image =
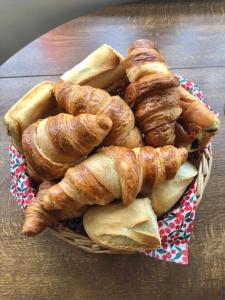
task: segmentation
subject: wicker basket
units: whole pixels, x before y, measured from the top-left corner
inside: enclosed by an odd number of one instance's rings
[[[103,254],[101,253],[114,254],[132,254],[136,252],[124,251],[119,251],[106,249],[100,246],[94,242],[88,237],[80,234],[78,234],[69,229],[65,228],[66,229],[52,229],[54,234],[59,238],[65,241],[74,246],[82,249],[88,252],[93,253],[98,253]],[[198,169],[198,174],[196,178],[196,182],[197,190],[196,189],[198,204],[199,204],[202,198],[204,191],[209,179],[211,171],[212,161],[212,148],[210,143],[207,148],[202,152],[200,161]]]
[[[201,153],[197,152],[192,153],[189,158],[195,165],[198,170],[198,173],[191,186],[184,195],[178,205],[165,216],[166,226],[171,225],[172,220],[176,217],[179,211],[185,210],[183,199],[189,200],[192,199],[192,206],[192,214],[193,218],[189,217],[191,213],[187,216],[184,230],[189,226],[189,222],[193,222],[197,206],[200,202],[205,188],[209,179],[212,165],[212,153],[211,144],[209,144],[207,148],[203,151]],[[26,174],[25,159],[21,153],[18,153],[15,147],[10,145],[9,150],[10,157],[11,179],[10,193],[11,192],[21,209],[25,209],[27,204],[34,199],[36,193],[37,187],[33,186],[30,177]],[[65,224],[57,223],[50,228],[53,234],[72,245],[91,253],[124,254],[132,254],[136,252],[113,250],[106,249],[92,241],[89,237],[84,234],[82,236],[82,231],[79,231],[79,223],[78,226],[78,231],[76,232],[71,229]],[[186,239],[184,247],[180,247],[180,253],[177,253],[177,244],[172,245],[173,247],[173,256],[170,260],[170,257],[164,258],[162,253],[167,253],[166,248],[156,248],[153,253],[146,251],[147,255],[165,260],[187,264],[187,235],[188,235],[190,240],[190,234],[188,234],[180,238]],[[197,98],[210,109],[208,105],[204,100],[202,93],[195,84],[177,75],[181,85]],[[159,229],[161,224],[165,221],[159,220]],[[191,226],[188,232],[189,233],[193,230]],[[165,236],[162,232],[162,241]],[[184,249],[186,254],[182,254]],[[18,176],[19,174],[23,176]]]

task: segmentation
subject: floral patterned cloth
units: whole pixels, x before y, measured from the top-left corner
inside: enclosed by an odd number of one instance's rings
[[[154,250],[143,252],[145,255],[163,260],[183,264],[188,264],[188,244],[190,240],[197,207],[196,186],[195,180],[191,185],[188,190],[181,198],[178,204],[158,222],[162,244],[161,247]],[[19,153],[13,145],[10,145],[9,149],[11,176],[11,184],[10,191],[17,202],[21,209],[25,209],[26,205],[34,199],[37,191],[37,185],[32,182],[27,172],[26,162],[23,154]],[[182,86],[195,96],[210,109],[207,103],[205,103],[202,93],[197,86],[190,81],[185,79],[180,76],[177,76]],[[79,232],[82,225],[80,218],[79,220],[71,220],[63,224],[63,226],[67,226],[74,231]]]

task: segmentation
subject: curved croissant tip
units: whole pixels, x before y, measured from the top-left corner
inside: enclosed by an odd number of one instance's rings
[[[61,79],[59,80],[58,81],[54,83],[53,88],[53,93],[55,96],[58,92],[59,91],[60,91],[62,87],[70,85],[72,83],[66,82],[65,82]]]
[[[35,236],[43,231],[45,227],[44,226],[40,224],[36,224],[28,222],[25,222],[22,228],[22,234],[23,234],[27,236]]]
[[[103,129],[104,130],[110,130],[113,124],[111,119],[109,117],[103,116],[98,116],[98,121],[99,127]]]
[[[54,81],[53,87],[53,91],[55,91],[55,89],[64,81],[60,80],[55,82]]]
[[[158,51],[158,50],[155,44],[151,41],[147,39],[139,39],[130,44],[129,48],[128,49],[128,53],[129,53],[136,48],[145,48],[150,49],[152,48]]]
[[[182,148],[178,148],[178,149],[180,156],[182,165],[185,161],[186,163],[186,161],[188,157],[188,150],[184,147],[180,147]]]

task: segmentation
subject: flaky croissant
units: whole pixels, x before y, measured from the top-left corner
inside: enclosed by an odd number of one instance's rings
[[[38,121],[29,126],[24,132],[22,136],[22,146],[28,167],[28,172],[35,181],[46,180],[53,180],[63,177],[67,169],[86,157],[95,147],[102,143],[112,126],[112,122],[110,118],[103,116],[96,116],[89,114],[81,114],[75,117],[68,114],[62,113],[57,115]]]
[[[61,79],[66,82],[70,82],[82,85],[85,84],[95,87],[107,89],[109,91],[120,85],[127,80],[123,62],[122,64],[123,58],[117,51],[107,44],[103,44],[78,64],[66,72],[61,77]],[[4,117],[4,122],[8,132],[12,139],[12,141],[18,150],[22,151],[21,140],[23,131],[31,124],[41,118],[44,118],[59,112],[53,93],[53,88],[54,82],[50,81],[43,81],[35,86],[29,91],[8,110]]]
[[[73,210],[74,216],[82,215],[82,211],[86,206],[95,204],[102,205],[106,205],[116,199],[122,199],[122,202],[127,205],[133,202],[139,193],[145,195],[149,194],[152,188],[166,180],[174,177],[179,168],[187,160],[187,150],[184,148],[176,148],[172,146],[167,146],[155,149],[151,147],[144,147],[132,149],[121,147],[109,147],[103,148],[96,154],[74,167],[68,169],[63,179],[57,184],[51,187],[45,196],[41,199],[39,207],[40,211],[37,211],[37,204],[32,214],[33,203],[29,203],[29,217],[25,217],[25,222],[23,228],[25,235],[28,230],[30,235],[34,235],[40,232],[37,224],[35,224],[36,214],[41,217],[42,211],[69,210],[71,205],[75,205],[77,209]],[[41,223],[43,228],[44,219]]]
[[[168,68],[164,60],[152,42],[147,40],[136,40],[129,48],[127,57],[125,60],[125,65],[127,76],[131,83],[126,90],[125,101],[131,106],[133,106],[136,121],[139,128],[144,132],[146,144],[156,147],[167,145],[174,145],[175,139],[175,126],[176,120],[181,113],[180,102],[180,95],[178,89],[179,84],[177,79],[173,73]]]
[[[88,113],[96,115],[102,115],[110,118],[113,123],[111,130],[105,139],[103,145],[107,146],[110,145],[124,146],[132,148],[142,145],[142,138],[140,132],[135,126],[135,121],[133,113],[127,104],[118,96],[111,97],[106,91],[88,86],[81,86],[59,81],[54,87],[54,91],[56,99],[60,107],[64,109],[66,112],[75,116],[81,113]]]
[[[217,132],[219,128],[219,120],[216,115],[205,106],[195,97],[182,87],[179,87],[179,90],[181,98],[180,102],[182,110],[182,114],[177,121],[176,128],[176,146],[185,146],[191,151],[202,150],[206,147],[210,140]]]
[[[59,210],[49,211],[42,209],[42,201],[43,197],[47,194],[48,190],[55,184],[48,181],[43,181],[40,185],[35,199],[32,203],[28,205],[25,211],[24,218],[24,222],[25,226],[22,230],[26,235],[31,236],[36,234],[40,232],[48,226],[58,221],[74,217],[76,217],[76,214],[80,215],[80,214],[85,212],[85,206],[80,212],[76,202],[72,201],[68,207],[63,210]]]

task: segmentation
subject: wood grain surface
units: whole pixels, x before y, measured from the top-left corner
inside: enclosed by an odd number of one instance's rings
[[[198,211],[190,248],[190,263],[186,266],[177,265],[155,260],[139,255],[94,255],[75,248],[56,238],[49,230],[35,238],[27,238],[20,234],[22,214],[8,192],[10,181],[8,153],[9,139],[2,124],[0,128],[0,184],[1,188],[0,211],[0,299],[62,300],[79,299],[130,299],[156,299],[224,299],[225,283],[225,167],[225,130],[224,107],[225,67],[225,1],[169,1],[159,1],[155,3],[141,2],[134,4],[108,8],[94,14],[73,20],[44,35],[23,49],[1,66],[0,73],[0,111],[1,117],[13,103],[35,84],[47,79],[57,79],[59,75],[77,63],[103,42],[109,43],[124,54],[128,45],[132,40],[142,37],[153,39],[176,72],[197,83],[204,92],[206,98],[213,108],[220,113],[221,129],[213,142],[213,152],[214,156],[211,177]]]

